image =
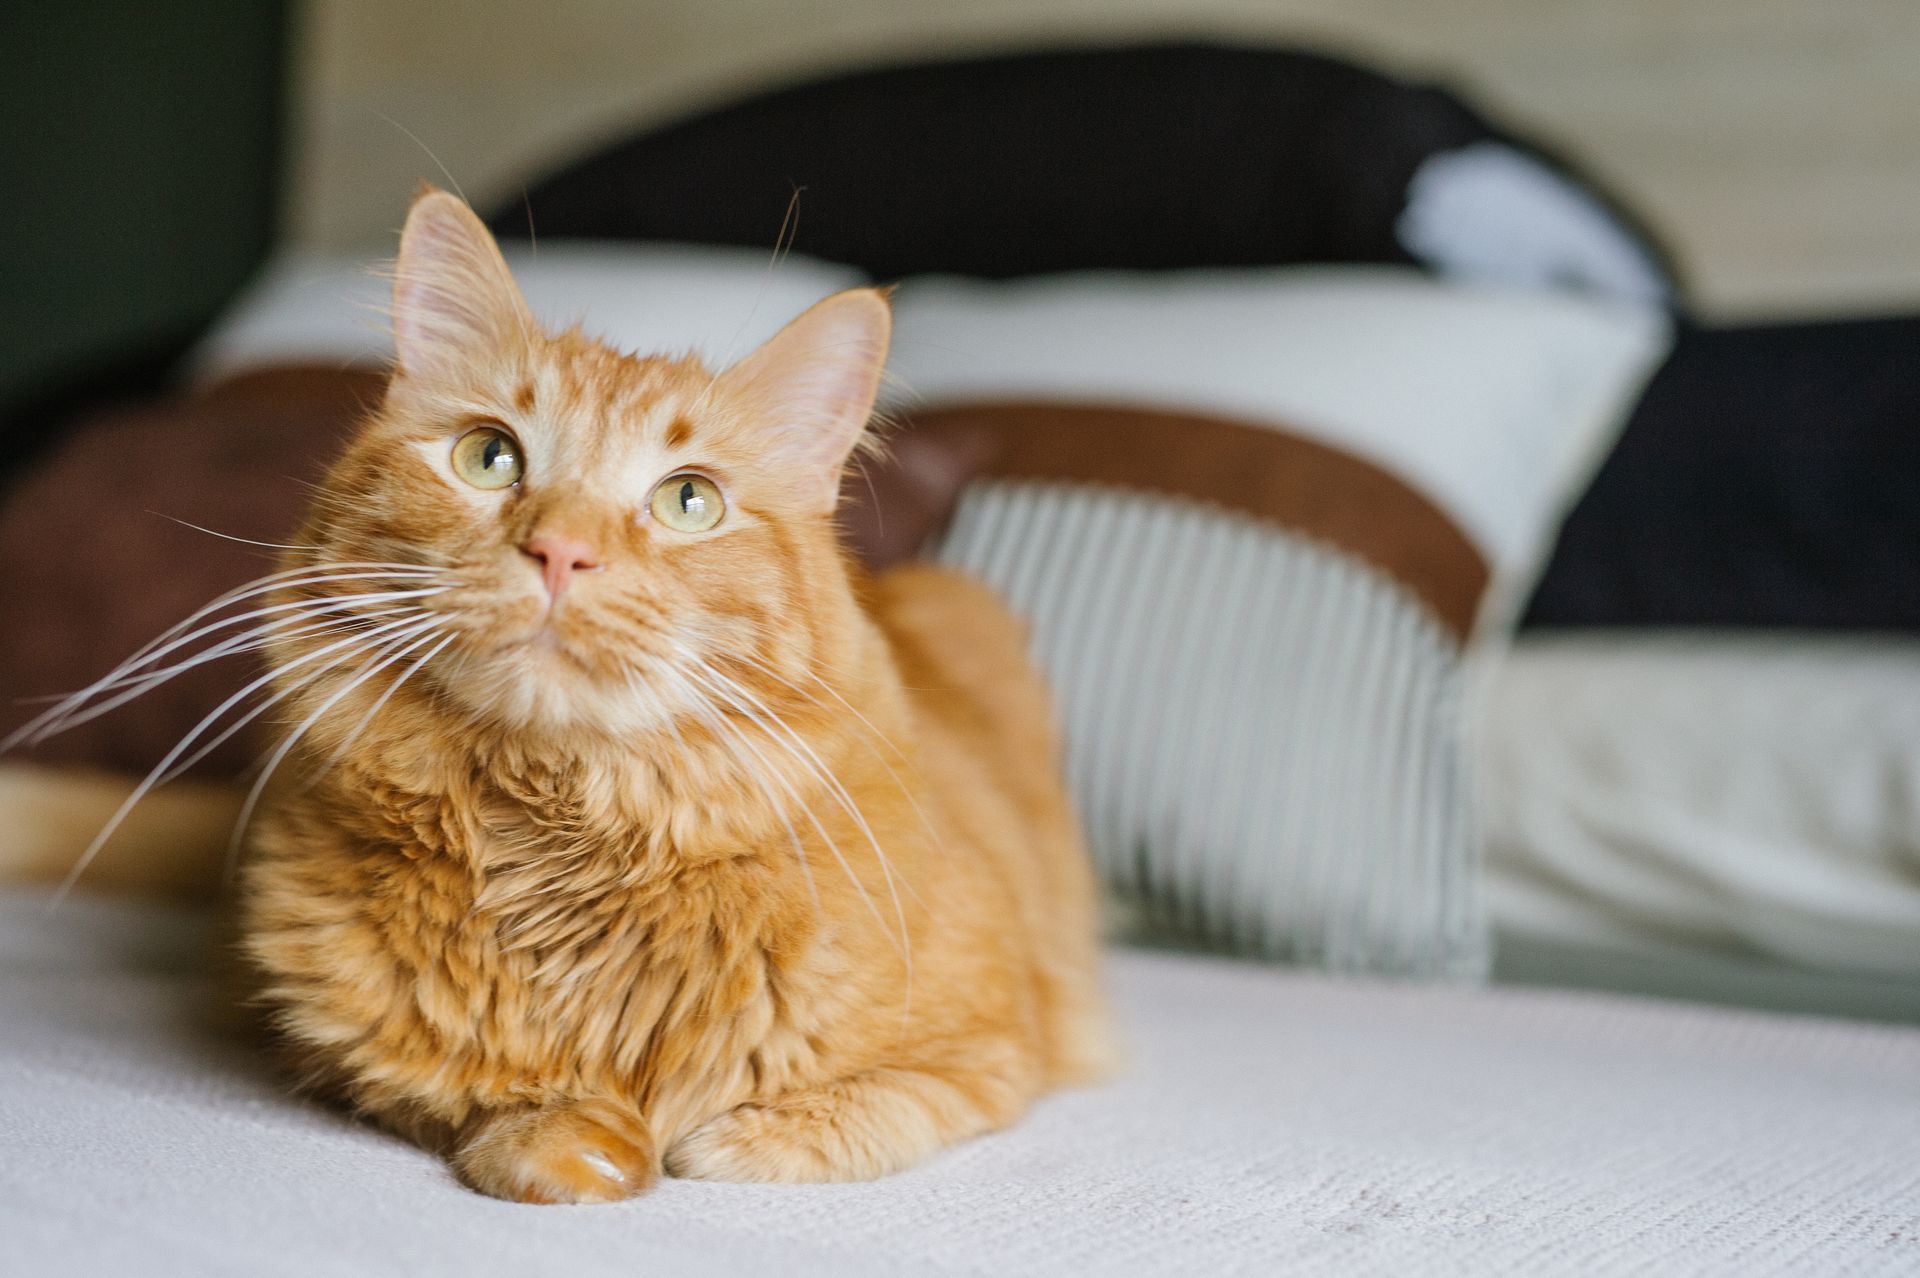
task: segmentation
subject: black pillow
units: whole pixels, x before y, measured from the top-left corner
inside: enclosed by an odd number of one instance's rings
[[[1007,55],[861,71],[758,96],[618,143],[534,183],[490,220],[499,235],[688,241],[772,248],[797,190],[797,249],[889,280],[932,271],[993,278],[1101,267],[1149,269],[1321,262],[1419,263],[1441,272],[1667,298],[1674,288],[1664,253],[1620,208],[1552,156],[1490,123],[1446,90],[1406,84],[1340,60],[1288,49],[1165,44]],[[1490,204],[1502,229],[1489,241]]]
[[[1649,386],[1614,450],[1568,520],[1528,612],[1531,624],[1567,626],[1691,626],[1920,631],[1920,316],[1702,329],[1682,326],[1670,356]]]

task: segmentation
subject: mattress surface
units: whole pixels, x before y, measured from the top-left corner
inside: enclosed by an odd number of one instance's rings
[[[1133,1059],[1115,1083],[1046,1100],[1014,1130],[967,1144],[908,1174],[865,1185],[805,1187],[667,1183],[643,1198],[607,1208],[528,1207],[487,1200],[455,1185],[434,1158],[328,1111],[287,1098],[218,1015],[209,917],[76,897],[50,912],[45,894],[0,895],[0,1224],[9,1272],[188,1274],[783,1274],[1697,1274],[1912,1273],[1920,1271],[1920,1030],[1573,995],[1356,984],[1189,955],[1120,951],[1111,976]]]
[[[1882,998],[1887,1015],[1920,1009],[1920,641],[1902,637],[1664,632],[1580,632],[1527,638],[1514,647],[1492,688],[1483,740],[1489,906],[1503,940],[1550,941],[1670,962],[1675,954],[1768,961],[1808,972],[1904,983],[1909,999]]]

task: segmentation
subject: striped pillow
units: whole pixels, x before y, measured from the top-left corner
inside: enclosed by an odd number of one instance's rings
[[[1109,886],[1152,924],[1250,952],[1354,972],[1471,978],[1488,960],[1468,723],[1476,666],[1499,647],[1525,574],[1537,567],[1557,517],[1661,348],[1663,325],[1642,312],[1580,313],[1505,299],[1498,324],[1480,324],[1485,383],[1472,404],[1435,404],[1397,424],[1416,453],[1467,473],[1457,452],[1514,448],[1561,459],[1467,518],[1415,481],[1419,457],[1391,455],[1394,427],[1359,409],[1298,425],[1286,403],[1331,401],[1268,357],[1198,408],[1153,390],[1149,346],[1180,376],[1200,362],[1231,370],[1231,353],[1192,344],[1249,341],[1241,306],[1232,326],[1166,322],[1207,308],[1178,281],[1065,281],[997,288],[908,282],[898,300],[902,374],[926,405],[900,411],[908,429],[982,452],[989,460],[930,549],[935,558],[989,580],[1031,624],[1034,653],[1054,684],[1070,775],[1092,850]],[[1437,325],[1421,340],[1456,349],[1488,299],[1449,304],[1444,286],[1408,282]],[[1354,328],[1419,403],[1423,351],[1398,360],[1379,323]],[[1283,295],[1253,336],[1286,350]],[[1223,400],[1252,405],[1271,404],[1259,414],[1218,412]],[[1514,342],[1514,335],[1543,324],[1551,341]],[[1474,423],[1435,440],[1462,409]],[[1473,485],[1456,481],[1447,496],[1472,501]]]

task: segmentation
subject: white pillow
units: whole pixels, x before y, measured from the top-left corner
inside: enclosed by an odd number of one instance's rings
[[[1102,878],[1153,922],[1258,953],[1357,972],[1471,978],[1488,959],[1470,730],[1474,675],[1484,673],[1567,508],[1614,436],[1667,343],[1664,315],[1641,306],[1435,282],[1408,272],[1328,268],[1141,275],[1104,273],[996,284],[912,279],[898,291],[893,408],[914,429],[958,432],[983,445],[990,460],[932,553],[991,582],[1031,624],[1033,651],[1056,694],[1073,792]]]
[[[1516,646],[1493,689],[1484,744],[1490,901],[1496,926],[1528,941],[1573,942],[1633,953],[1674,945],[1732,957],[1765,957],[1804,968],[1920,980],[1920,642],[1907,637],[1661,632],[1572,634],[1531,638]]]
[[[567,242],[502,247],[535,316],[556,329],[576,323],[622,349],[643,353],[694,352],[719,366],[749,351],[805,308],[828,294],[865,283],[859,272],[800,256],[783,255],[775,266],[768,253],[756,250],[671,244]],[[392,351],[387,314],[391,285],[384,264],[342,255],[295,253],[272,261],[198,347],[191,365],[195,379],[212,382],[253,367],[292,363],[385,365]]]
[[[1374,461],[1436,500],[1480,547],[1494,575],[1489,614],[1497,627],[1515,609],[1543,563],[1563,516],[1613,442],[1624,416],[1669,344],[1669,321],[1653,306],[1494,286],[1439,283],[1406,269],[1328,266],[1159,273],[1097,272],[997,284],[927,276],[907,281],[896,293],[897,337],[889,367],[898,407],[963,400],[1079,401],[1203,411],[1251,423],[1277,423]]]

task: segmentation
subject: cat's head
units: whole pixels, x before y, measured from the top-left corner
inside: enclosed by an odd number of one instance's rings
[[[889,343],[890,313],[883,293],[858,289],[824,299],[751,354],[717,374],[694,359],[626,356],[575,332],[548,334],[534,320],[491,236],[462,201],[430,189],[414,201],[403,235],[392,298],[396,365],[385,400],[326,478],[289,565],[367,565],[366,574],[303,587],[300,592],[404,595],[363,607],[391,644],[368,652],[392,664],[369,688],[419,664],[412,678],[457,711],[507,727],[596,728],[619,734],[659,729],[710,694],[718,660],[788,669],[843,620],[849,588],[831,519],[843,467],[863,435]],[[283,678],[323,637],[280,646]]]

